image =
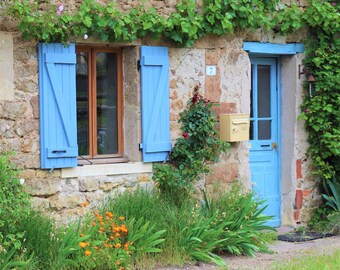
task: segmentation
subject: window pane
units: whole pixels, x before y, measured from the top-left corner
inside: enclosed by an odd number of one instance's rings
[[[271,139],[271,120],[264,120],[262,121],[258,121],[258,139],[260,140],[264,140]]]
[[[258,117],[261,118],[265,117],[269,117],[271,116],[270,107],[270,102],[271,98],[270,93],[270,66],[266,65],[258,65]]]
[[[117,57],[115,53],[105,53],[101,52],[96,54],[97,85],[97,140],[98,154],[114,154],[118,152],[118,135],[117,98]]]
[[[79,154],[80,156],[85,155],[89,155],[89,92],[88,85],[89,87],[88,79],[89,81],[88,74],[88,53],[84,52],[77,53],[76,78],[76,85],[77,107],[77,135]]]

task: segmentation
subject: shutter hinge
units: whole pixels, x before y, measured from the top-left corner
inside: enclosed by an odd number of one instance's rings
[[[137,70],[139,71],[141,67],[141,61],[139,60],[137,60]]]
[[[142,150],[143,148],[143,144],[141,142],[139,145],[139,150]]]

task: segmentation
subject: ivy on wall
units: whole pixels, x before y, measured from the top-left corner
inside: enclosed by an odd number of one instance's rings
[[[62,5],[56,5],[37,0],[7,0],[2,2],[8,15],[18,20],[18,25],[23,37],[37,40],[43,42],[60,42],[67,43],[78,38],[92,36],[103,41],[118,42],[131,42],[139,38],[150,37],[173,42],[179,46],[191,46],[200,38],[208,34],[212,34],[220,36],[241,30],[248,29],[256,30],[260,28],[277,32],[284,35],[303,28],[309,28],[309,35],[306,41],[306,54],[305,67],[316,79],[311,98],[306,91],[300,118],[305,120],[305,126],[309,133],[309,140],[310,144],[309,153],[312,158],[316,174],[325,178],[329,178],[335,173],[339,175],[340,171],[340,129],[339,60],[339,27],[340,23],[339,6],[335,2],[326,0],[309,0],[309,6],[303,9],[294,4],[289,6],[279,3],[279,0],[203,0],[202,6],[198,7],[195,0],[183,0],[176,5],[177,10],[168,17],[161,16],[153,7],[147,9],[141,5],[124,12],[117,8],[113,0],[104,5],[92,0],[83,0],[78,10],[70,10]]]
[[[308,136],[310,145],[309,149],[309,153],[312,158],[314,167],[314,173],[324,178],[328,179],[335,175],[340,176],[340,74],[340,41],[339,37],[340,23],[339,6],[332,2],[330,4],[320,1],[312,1],[310,6],[302,16],[309,27],[309,35],[306,41],[306,58],[304,64],[308,74],[312,74],[315,78],[315,83],[311,83],[312,90],[310,96],[307,90],[302,107],[302,112],[299,119],[305,119],[305,126],[308,132]],[[308,82],[305,88],[309,90]]]

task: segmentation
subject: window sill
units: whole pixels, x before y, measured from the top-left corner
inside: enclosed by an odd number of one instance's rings
[[[81,158],[78,158],[78,166],[88,165],[99,164],[109,164],[122,163],[126,163],[130,160],[129,159],[124,157],[118,158],[104,158],[92,159],[88,159],[83,157],[79,157]]]
[[[120,175],[128,174],[147,173],[152,173],[152,163],[134,162],[130,163],[126,163],[104,164],[96,164],[79,166],[74,168],[69,168],[61,169],[61,178],[72,178],[90,176],[97,176]]]

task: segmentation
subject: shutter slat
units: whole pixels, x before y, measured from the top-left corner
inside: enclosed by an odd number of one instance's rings
[[[56,168],[74,167],[77,166],[77,158],[78,154],[77,139],[76,112],[76,81],[75,83],[76,71],[75,67],[76,63],[75,44],[70,44],[69,48],[61,44],[56,43],[52,44],[39,44],[39,80],[40,102],[40,134],[41,156],[41,168],[45,169]]]
[[[167,159],[170,151],[171,151],[170,132],[170,119],[169,96],[169,64],[168,49],[165,47],[141,46],[141,79],[142,101],[142,119],[143,161],[146,162],[163,161]]]

